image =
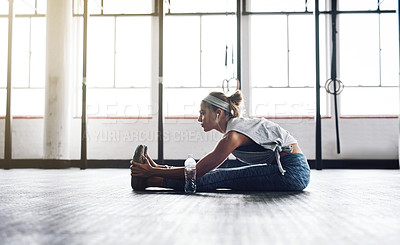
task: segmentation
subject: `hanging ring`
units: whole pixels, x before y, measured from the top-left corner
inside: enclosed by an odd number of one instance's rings
[[[342,81],[338,79],[336,79],[336,82],[338,86],[336,88],[336,93],[335,92],[333,89],[333,81],[330,77],[326,82],[325,84],[325,88],[326,92],[330,94],[337,94],[337,95],[341,93],[344,89],[344,85]]]
[[[235,81],[236,79],[236,89],[234,91],[240,90],[240,82],[238,78],[233,77],[229,79],[224,79],[222,83],[222,89],[225,94],[228,94],[230,90],[230,88],[229,84],[231,81]],[[225,84],[226,82],[226,86],[225,88]]]

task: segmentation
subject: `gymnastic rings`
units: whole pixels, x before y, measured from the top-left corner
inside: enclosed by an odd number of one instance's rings
[[[222,83],[222,89],[225,94],[228,94],[230,91],[230,82],[235,81],[236,81],[236,89],[232,91],[234,92],[238,90],[240,90],[240,82],[238,78],[233,77],[229,79],[224,79]],[[226,82],[226,87],[225,85]]]
[[[333,81],[330,77],[326,82],[325,85],[325,89],[327,93],[331,94],[335,94],[333,83]],[[337,79],[336,80],[337,85],[336,88],[336,93],[337,95],[341,93],[343,91],[344,87],[343,81],[342,83],[341,80]]]

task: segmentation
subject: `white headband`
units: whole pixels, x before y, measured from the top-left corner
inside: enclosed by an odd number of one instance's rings
[[[204,101],[219,108],[224,110],[228,112],[230,112],[230,107],[229,103],[226,102],[212,95],[209,95],[202,100]]]

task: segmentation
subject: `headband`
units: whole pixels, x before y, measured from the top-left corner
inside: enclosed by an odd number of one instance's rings
[[[219,108],[224,110],[228,112],[230,112],[230,107],[229,103],[226,102],[212,95],[209,95],[202,100],[204,101]]]

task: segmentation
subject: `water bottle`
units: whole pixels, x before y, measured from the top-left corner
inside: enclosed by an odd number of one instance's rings
[[[193,158],[193,154],[189,154],[187,159],[186,160],[184,166],[185,164],[185,187],[184,189],[186,193],[195,193],[196,191],[196,162]]]

